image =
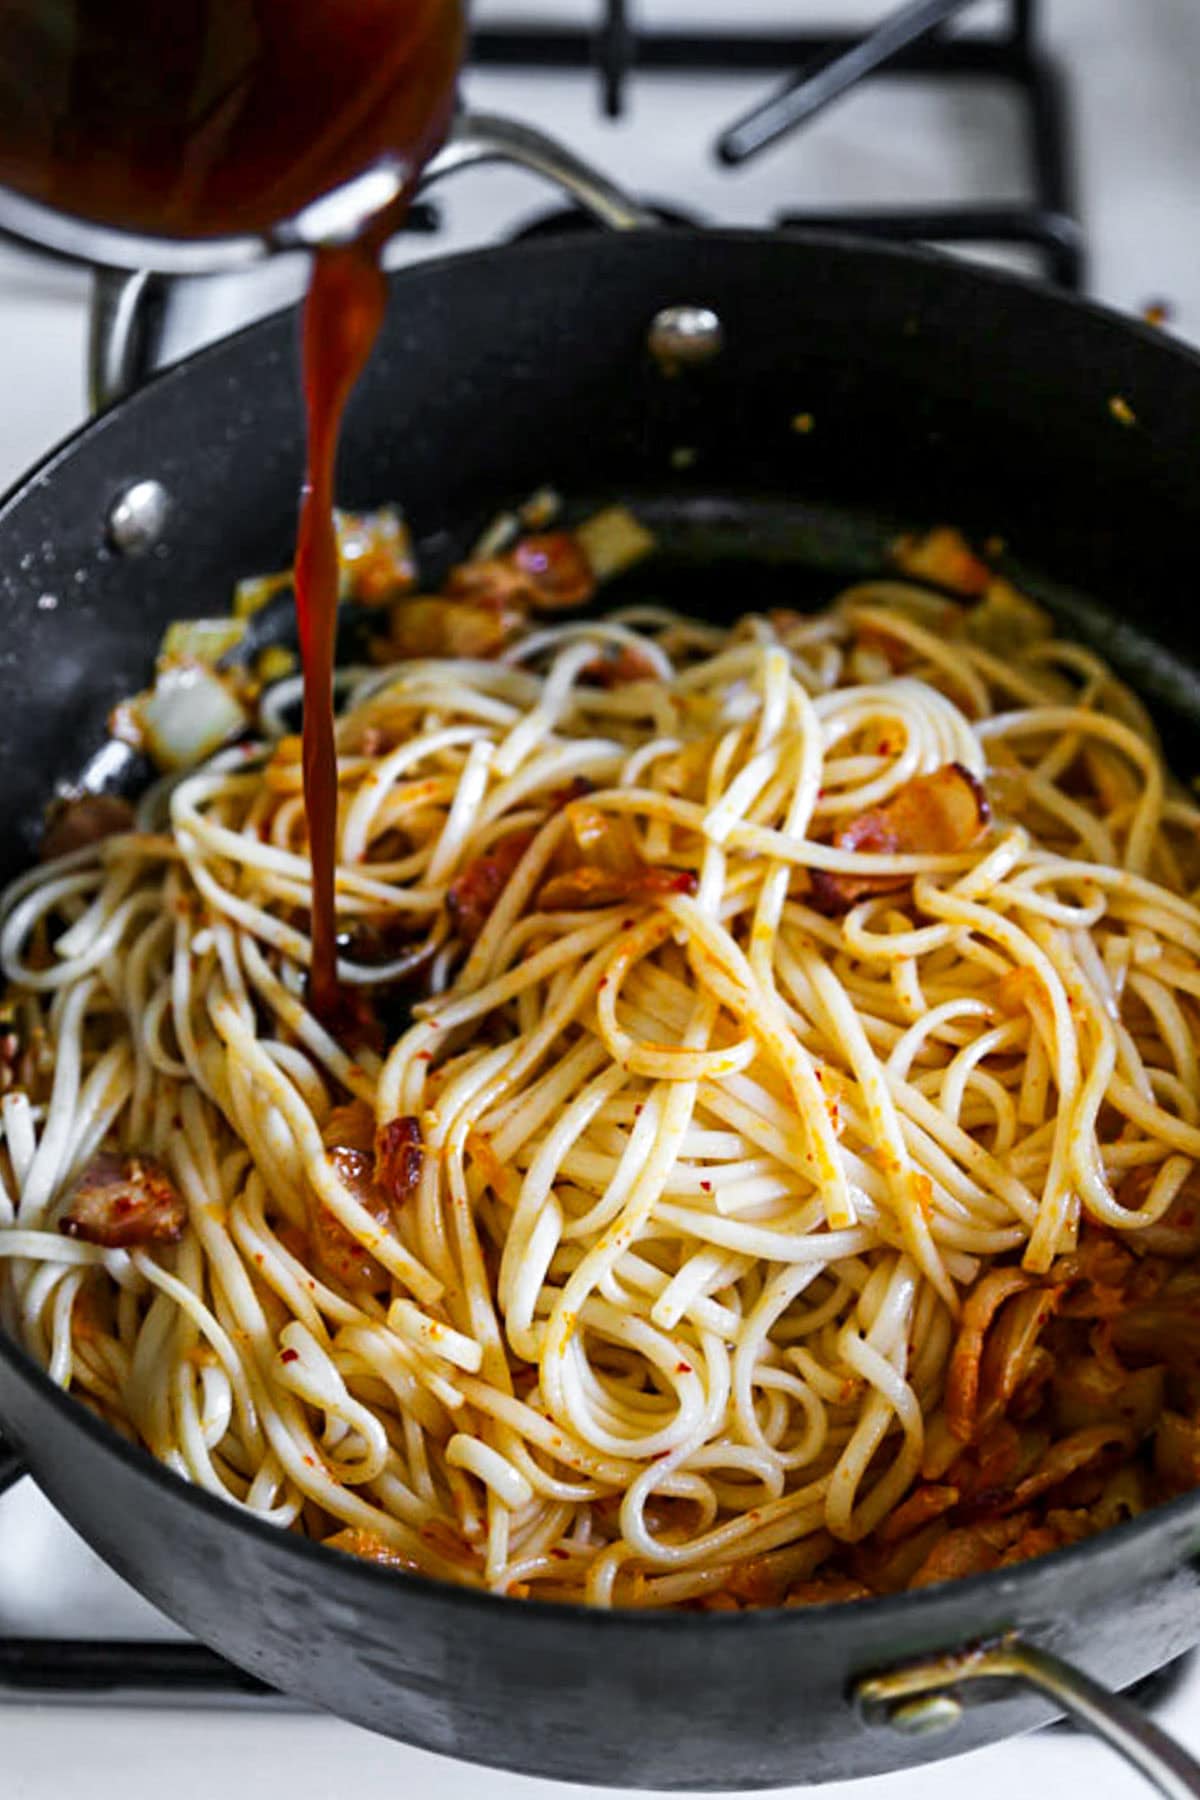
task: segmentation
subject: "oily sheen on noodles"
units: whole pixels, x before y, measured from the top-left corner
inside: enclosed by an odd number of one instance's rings
[[[1065,1266],[1091,1223],[1132,1238],[1166,1216],[1200,1154],[1195,1002],[1200,993],[1195,807],[1168,781],[1142,710],[1090,651],[1037,633],[1009,654],[942,625],[945,600],[907,581],[850,589],[822,614],[751,617],[724,631],[650,608],[535,632],[497,661],[425,661],[342,678],[338,894],[346,1018],[323,1025],[305,1009],[309,880],[298,741],[286,735],[233,751],[146,797],[135,830],[32,871],[8,892],[0,945],[24,1071],[4,1095],[0,1249],[4,1325],[69,1390],[180,1474],[264,1518],[424,1572],[516,1594],[657,1607],[747,1593],[779,1599],[882,1535],[921,1479],[935,1480],[970,1433],[946,1418],[954,1355],[997,1258],[1009,1292]],[[103,1151],[157,1168],[179,1227],[143,1242],[96,1241],[81,1213]],[[367,1003],[407,981],[413,1021],[389,1044]]]

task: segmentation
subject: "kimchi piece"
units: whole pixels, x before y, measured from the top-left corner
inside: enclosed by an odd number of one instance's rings
[[[376,1130],[374,1140],[374,1174],[376,1184],[394,1205],[401,1205],[411,1198],[419,1184],[423,1165],[424,1153],[419,1120],[411,1116],[402,1116],[391,1120]]]
[[[101,1152],[88,1163],[59,1221],[59,1230],[66,1236],[112,1249],[129,1249],[158,1244],[174,1244],[182,1237],[187,1221],[187,1205],[163,1167],[152,1157]]]
[[[567,531],[532,534],[522,538],[506,553],[458,565],[445,583],[447,594],[498,607],[526,607],[541,611],[556,611],[580,606],[593,595],[597,583],[594,571],[574,533]]]
[[[484,660],[494,658],[514,640],[526,623],[526,612],[518,605],[432,596],[413,596],[402,599],[390,608],[388,634],[378,649],[382,660],[453,659]]]
[[[963,596],[982,596],[992,579],[992,571],[974,552],[963,535],[953,527],[939,526],[924,534],[906,534],[897,539],[891,547],[892,560],[903,573],[917,580],[928,581]]]
[[[49,861],[134,829],[135,810],[128,801],[118,796],[104,793],[81,793],[61,801],[49,814],[40,849],[42,859]]]
[[[534,832],[514,832],[503,838],[487,853],[472,860],[450,884],[445,900],[456,935],[469,947],[477,940],[498,900],[534,838]]]
[[[359,1100],[333,1110],[322,1132],[327,1157],[342,1184],[382,1229],[392,1223],[389,1197],[376,1180],[375,1123],[371,1109]],[[310,1199],[309,1216],[314,1250],[327,1272],[347,1288],[365,1287],[376,1289],[387,1281],[383,1267],[322,1201]]]
[[[890,800],[857,816],[837,831],[832,844],[840,851],[878,855],[952,854],[971,848],[982,839],[991,819],[990,806],[982,783],[958,762],[947,764],[930,774],[911,778]],[[866,897],[903,890],[911,884],[912,874],[867,874],[837,873],[819,869],[812,872],[812,903],[818,910],[831,914],[843,913]]]

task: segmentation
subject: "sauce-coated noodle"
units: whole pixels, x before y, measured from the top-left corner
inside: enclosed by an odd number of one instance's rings
[[[1135,1276],[1173,1306],[1171,1250],[1139,1260],[1128,1247],[1173,1227],[1200,1151],[1198,811],[1166,775],[1141,709],[1092,653],[1038,634],[1000,654],[963,627],[961,611],[912,583],[851,589],[823,614],[745,619],[730,632],[649,609],[540,631],[494,662],[415,662],[363,677],[341,717],[338,903],[344,984],[368,1000],[402,977],[426,994],[396,1041],[335,1041],[303,1005],[310,885],[297,740],[230,753],[146,799],[137,830],[38,869],[9,890],[0,942],[17,1037],[3,1099],[2,1320],[56,1379],[183,1476],[268,1519],[430,1572],[512,1593],[660,1606],[876,1591],[1050,1547],[1149,1502],[1171,1475],[1161,1419],[1188,1420],[1179,1367],[1127,1324]],[[107,1243],[59,1228],[100,1145],[158,1160],[188,1210],[179,1241]],[[1038,1360],[1048,1331],[1086,1333],[1123,1397],[1088,1415]],[[596,650],[633,646],[663,678],[597,685]],[[1003,1450],[1002,1497],[980,1527],[979,1470]],[[1106,1289],[1087,1257],[1122,1258]],[[1098,1292],[1118,1294],[1101,1334]]]

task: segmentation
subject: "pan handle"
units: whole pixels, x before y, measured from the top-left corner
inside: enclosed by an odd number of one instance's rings
[[[604,227],[621,232],[654,226],[656,217],[556,140],[531,127],[490,114],[463,113],[453,123],[445,145],[426,168],[419,191],[466,167],[497,161],[519,167],[552,183]],[[95,271],[89,326],[88,379],[90,404],[96,411],[133,391],[145,381],[156,366],[162,316],[169,279],[166,275],[102,267]],[[304,247],[283,228],[272,239],[277,249]]]
[[[1102,1686],[1076,1667],[1012,1634],[999,1641],[900,1667],[860,1681],[854,1691],[858,1706],[869,1723],[882,1723],[908,1735],[925,1735],[952,1728],[962,1715],[962,1704],[955,1691],[968,1681],[1001,1679],[1014,1681],[1050,1699],[1084,1729],[1106,1742],[1169,1800],[1196,1800],[1200,1795],[1200,1764],[1128,1699]]]
[[[619,231],[651,227],[658,222],[654,214],[641,207],[611,181],[550,136],[524,124],[490,114],[464,113],[455,120],[444,146],[427,167],[420,190],[461,168],[498,161],[521,168],[550,181],[605,227]]]

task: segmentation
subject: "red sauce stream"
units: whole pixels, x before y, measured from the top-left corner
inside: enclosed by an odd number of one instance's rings
[[[330,1021],[337,1010],[335,871],[337,811],[337,768],[334,733],[333,684],[339,576],[334,518],[336,452],[345,404],[365,366],[380,329],[386,302],[386,287],[375,242],[364,242],[320,253],[315,260],[303,321],[303,375],[308,427],[308,464],[302,499],[295,566],[296,607],[304,679],[303,776],[312,868],[311,960],[308,1002],[318,1016]]]

